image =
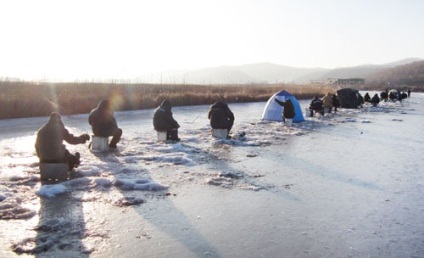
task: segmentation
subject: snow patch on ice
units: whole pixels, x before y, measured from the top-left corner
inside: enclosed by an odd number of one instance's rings
[[[168,187],[157,183],[152,180],[148,179],[115,179],[113,183],[114,186],[122,190],[127,191],[133,190],[150,191],[161,191],[167,189]]]
[[[101,170],[99,167],[95,166],[85,166],[78,168],[78,170],[79,171],[75,172],[78,176],[85,177],[93,177],[100,176],[101,172]]]
[[[56,184],[52,185],[45,185],[41,186],[39,190],[35,191],[38,196],[44,197],[48,197],[50,198],[63,193],[68,192],[68,188],[65,185],[61,184]]]

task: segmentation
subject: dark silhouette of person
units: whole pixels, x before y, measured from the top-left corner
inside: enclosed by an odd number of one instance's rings
[[[177,121],[173,118],[172,112],[172,108],[171,104],[168,100],[164,100],[156,110],[155,110],[153,118],[153,125],[155,130],[158,131],[166,131],[167,133],[167,140],[180,141],[180,138],[178,138],[178,129],[180,126]]]
[[[364,95],[364,101],[367,102],[371,102],[371,98],[368,92]]]
[[[388,95],[387,89],[386,91],[382,91],[380,94],[380,98],[385,101],[387,101],[389,96]]]
[[[411,94],[411,89],[408,89],[407,93],[408,95],[409,98]]]
[[[295,113],[294,106],[291,100],[292,99],[288,99],[284,102],[279,100],[275,98],[274,100],[281,106],[283,107],[283,112],[282,116],[284,124],[285,123],[285,119],[292,119],[295,117]]]
[[[396,92],[396,96],[397,100],[401,102],[402,101],[402,97],[401,93],[399,89],[397,89]]]
[[[208,114],[208,119],[210,119],[210,124],[213,129],[227,129],[229,134],[231,130],[234,123],[235,118],[233,113],[225,102],[217,101],[210,107]]]
[[[379,94],[375,94],[372,98],[370,102],[374,107],[378,105],[380,101],[380,99],[378,95]]]
[[[310,116],[313,117],[314,115],[314,111],[317,112],[322,113],[320,114],[324,115],[323,105],[323,101],[316,96],[315,95],[310,104],[309,111],[310,109]]]
[[[109,145],[110,148],[116,148],[117,144],[120,140],[123,132],[118,126],[112,109],[108,100],[103,100],[99,102],[97,107],[90,112],[88,120],[90,125],[91,125],[94,136],[101,137],[107,137],[112,136],[112,139]]]
[[[397,96],[397,95],[394,91],[390,91],[389,94],[389,99],[394,102],[395,100],[396,102]]]
[[[337,112],[337,108],[340,107],[340,103],[336,94],[333,94],[332,97],[332,102],[334,109],[335,112]]]
[[[91,138],[88,134],[82,134],[77,137],[70,133],[65,127],[58,112],[51,113],[48,122],[38,130],[35,146],[36,152],[40,163],[64,163],[68,165],[68,169],[71,170],[79,166],[80,162],[80,155],[77,151],[74,156],[68,151],[63,143],[65,141],[70,144],[76,145],[77,144],[83,144]]]

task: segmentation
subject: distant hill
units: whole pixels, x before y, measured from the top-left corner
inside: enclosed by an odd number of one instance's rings
[[[419,87],[424,89],[424,61],[418,61],[412,63],[401,65],[380,70],[380,71],[370,74],[366,78],[366,85],[379,86],[384,86],[391,85],[397,87],[399,87],[403,85]]]
[[[179,83],[202,84],[239,84],[262,83],[278,83],[283,82],[288,83],[290,82],[309,81],[309,79],[328,71],[328,69],[316,68],[297,68],[288,66],[278,65],[270,63],[258,63],[256,64],[252,64],[236,66],[226,66],[214,67],[196,70],[164,73],[162,75],[162,82],[167,83]]]
[[[318,68],[298,68],[287,66],[279,65],[268,63],[257,63],[259,64],[242,65],[237,68],[247,74],[249,74],[253,77],[259,82],[273,83],[284,82],[288,83],[291,82],[297,82],[303,79],[300,78],[307,78],[319,74],[324,73],[328,71],[328,69]]]
[[[399,66],[416,62],[422,60],[417,58],[409,58],[381,65],[365,65],[350,67],[332,69],[316,68],[299,68],[269,63],[260,63],[235,66],[224,66],[214,67],[196,70],[171,72],[165,72],[160,74],[160,83],[189,84],[243,84],[266,83],[294,83],[303,84],[308,83],[312,80],[322,80],[330,78],[374,78],[373,75],[384,70]]]
[[[336,78],[342,78],[340,79],[347,78],[366,78],[373,74],[386,69],[407,64],[421,60],[417,58],[408,58],[404,59],[398,61],[380,65],[364,65],[352,67],[342,68],[336,68],[321,76],[319,79]]]

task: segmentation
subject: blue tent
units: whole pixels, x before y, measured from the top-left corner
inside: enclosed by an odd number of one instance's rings
[[[276,101],[274,101],[275,98],[279,100],[285,102],[288,98],[292,101],[294,108],[295,113],[295,117],[293,118],[293,122],[303,122],[304,120],[303,113],[302,115],[302,110],[296,98],[285,90],[283,90],[273,95],[267,102],[265,108],[263,112],[262,117],[263,120],[282,121],[282,119],[283,107],[279,105]]]

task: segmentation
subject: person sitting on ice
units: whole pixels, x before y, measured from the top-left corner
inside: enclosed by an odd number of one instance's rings
[[[164,100],[159,107],[155,110],[153,118],[153,125],[155,130],[158,131],[166,131],[167,133],[167,140],[178,141],[180,141],[180,138],[178,138],[178,129],[180,126],[177,121],[173,118],[172,112],[172,108],[171,104],[168,100]]]
[[[382,91],[380,94],[381,99],[385,101],[385,103],[388,99],[388,94],[387,89],[386,91]]]
[[[408,96],[406,92],[402,92],[401,95],[401,99],[406,99]]]
[[[323,105],[323,101],[321,100],[316,96],[315,95],[310,104],[309,111],[310,109],[310,116],[313,117],[314,115],[313,111],[317,112],[322,113],[320,114],[324,115]]]
[[[371,98],[368,92],[364,95],[364,101],[367,102],[371,102]]]
[[[208,118],[210,121],[210,126],[214,129],[227,129],[227,133],[229,134],[231,130],[234,123],[235,118],[233,113],[225,102],[217,101],[210,108],[208,114]],[[231,137],[227,135],[227,138]]]
[[[120,141],[123,131],[118,126],[112,109],[109,100],[103,100],[99,102],[97,107],[90,112],[88,120],[90,125],[91,125],[94,136],[101,137],[107,137],[112,136],[112,139],[108,147],[115,149],[117,147],[117,143]]]
[[[36,152],[40,163],[64,163],[68,165],[69,170],[78,167],[80,163],[80,155],[77,151],[74,156],[68,151],[63,143],[65,141],[70,144],[76,145],[77,144],[83,144],[91,138],[88,134],[82,134],[77,137],[70,133],[65,127],[58,112],[52,112],[48,122],[38,130],[35,146]]]
[[[388,94],[390,100],[394,102],[395,100],[396,102],[397,97],[395,92],[393,90],[389,92],[389,96]]]
[[[293,104],[291,100],[289,99],[285,102],[279,100],[275,98],[274,100],[281,106],[283,107],[283,112],[282,116],[284,124],[286,121],[284,120],[289,119],[293,119],[295,116],[295,112]]]
[[[322,99],[323,105],[324,110],[328,110],[328,113],[332,113],[331,112],[333,106],[332,102],[332,98],[331,93],[327,93]]]
[[[378,95],[379,94],[375,94],[372,98],[370,102],[374,107],[378,105],[380,101],[380,99]]]

